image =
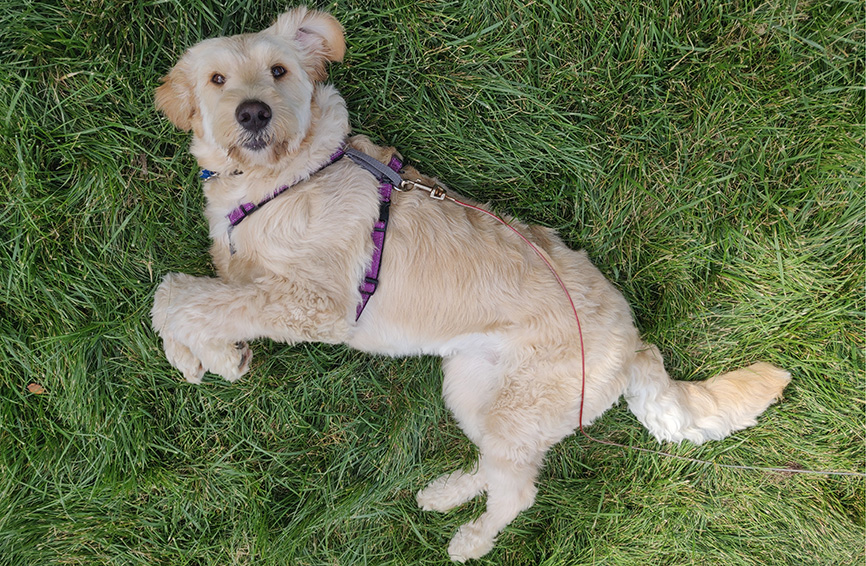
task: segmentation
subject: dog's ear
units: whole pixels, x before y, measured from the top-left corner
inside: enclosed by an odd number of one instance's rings
[[[294,9],[279,16],[275,24],[266,30],[267,31],[289,39],[307,56],[304,65],[306,70],[313,80],[321,81],[327,77],[325,65],[329,62],[337,62],[342,61],[346,49],[342,26],[332,15],[323,12],[310,10],[302,6]]]
[[[158,110],[162,111],[167,118],[177,127],[182,130],[187,131],[192,130],[192,120],[196,113],[196,106],[194,102],[193,87],[191,75],[191,71],[185,57],[161,80],[162,84],[155,90],[155,103]]]

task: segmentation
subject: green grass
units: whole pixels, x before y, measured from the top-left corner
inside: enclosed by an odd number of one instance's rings
[[[156,282],[168,271],[210,274],[203,204],[186,138],[153,109],[152,91],[186,46],[208,36],[260,29],[284,7],[282,2],[0,0],[0,565],[447,564],[446,543],[457,526],[481,512],[480,499],[444,516],[419,513],[412,495],[431,478],[472,461],[473,451],[439,401],[440,373],[435,359],[377,359],[340,347],[259,343],[251,374],[234,386],[212,379],[190,387],[169,367],[147,318]],[[582,247],[627,296],[646,339],[659,344],[674,376],[693,380],[761,359],[786,368],[795,376],[784,397],[756,426],[721,442],[663,448],[724,463],[864,471],[864,7],[861,1],[568,1],[372,0],[326,4],[346,26],[349,53],[331,74],[348,101],[355,130],[399,147],[412,163],[499,211],[556,228],[573,247]],[[862,564],[864,560],[864,479],[722,470],[604,446],[573,436],[550,451],[536,505],[515,520],[482,564],[525,565]],[[622,405],[591,427],[593,435],[646,447],[657,445]],[[29,383],[42,384],[45,394],[28,393]]]

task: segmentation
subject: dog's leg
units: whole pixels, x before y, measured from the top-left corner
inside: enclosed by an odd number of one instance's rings
[[[461,526],[449,544],[448,551],[452,560],[462,562],[485,555],[493,548],[496,537],[520,512],[530,507],[534,501],[536,492],[534,482],[540,468],[543,453],[534,455],[532,461],[520,463],[502,454],[483,454],[481,460],[481,473],[486,480],[488,497],[486,511],[477,519]]]
[[[201,382],[206,369],[200,359],[192,352],[188,346],[176,338],[167,328],[170,307],[175,299],[172,293],[173,285],[163,282],[158,288],[154,298],[154,304],[151,311],[152,326],[162,338],[164,351],[167,359],[172,366],[181,372],[188,382],[197,384]]]
[[[172,364],[183,372],[187,379],[194,382],[201,379],[202,368],[234,381],[247,371],[252,354],[246,341],[265,336],[288,342],[315,339],[323,340],[330,337],[347,324],[336,308],[313,292],[303,289],[232,284],[219,279],[178,274],[169,274],[164,278],[155,295],[152,313],[153,327],[163,337],[167,354]],[[321,310],[325,313],[320,319],[316,316]]]
[[[461,526],[449,545],[451,559],[461,562],[482,556],[492,549],[497,535],[521,512],[533,504],[536,492],[535,482],[547,450],[573,430],[579,382],[574,375],[578,363],[571,359],[556,358],[557,351],[544,353],[545,347],[535,347],[531,351],[513,352],[511,360],[501,364],[507,367],[519,363],[526,364],[505,373],[493,399],[481,408],[477,416],[479,437],[475,439],[481,454],[478,476],[483,479],[487,493],[486,511],[476,520]]]
[[[446,512],[476,497],[486,489],[486,481],[480,471],[480,461],[471,472],[458,471],[440,476],[417,494],[416,499],[420,508],[426,511]]]
[[[221,339],[207,338],[209,325],[201,321],[196,332],[183,332],[179,327],[179,319],[183,316],[191,317],[192,310],[202,314],[204,310],[202,298],[195,292],[207,279],[178,274],[169,274],[164,279],[154,296],[154,305],[151,313],[153,326],[163,339],[164,348],[168,361],[183,374],[186,380],[191,383],[200,383],[205,371],[209,370],[222,376],[230,381],[236,380],[247,371],[252,354],[247,345],[243,342]]]
[[[502,369],[498,366],[500,358],[492,343],[472,348],[472,353],[459,353],[443,360],[443,397],[465,434],[478,446],[483,436],[483,418],[501,385]],[[439,477],[418,493],[415,499],[423,510],[445,512],[474,498],[486,489],[486,481],[478,463],[471,472],[459,470]]]

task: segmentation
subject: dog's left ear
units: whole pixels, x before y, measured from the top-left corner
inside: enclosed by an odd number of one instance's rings
[[[279,16],[275,24],[266,31],[288,38],[307,56],[304,66],[313,80],[320,81],[327,77],[326,66],[327,62],[337,62],[342,61],[346,49],[342,25],[332,16],[324,12],[309,10],[305,7],[298,7]]]
[[[188,131],[192,129],[197,112],[193,94],[193,87],[191,83],[192,71],[185,55],[172,70],[161,79],[162,84],[155,90],[155,103],[158,110],[162,111],[171,122],[181,130]]]

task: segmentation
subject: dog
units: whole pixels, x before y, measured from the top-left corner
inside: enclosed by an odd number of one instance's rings
[[[216,278],[168,273],[155,291],[151,324],[162,340],[168,361],[194,384],[208,371],[234,382],[249,370],[252,354],[248,342],[263,337],[288,343],[311,341],[345,344],[365,352],[392,356],[431,355],[443,357],[443,400],[468,438],[478,447],[479,459],[470,471],[459,470],[436,479],[416,495],[421,509],[445,512],[486,492],[486,512],[458,529],[447,549],[452,560],[463,562],[491,551],[498,533],[535,500],[535,481],[548,449],[580,427],[590,424],[624,395],[629,408],[659,441],[703,443],[755,424],[757,417],[780,396],[791,375],[764,362],[698,382],[677,382],[668,376],[657,348],[642,342],[625,299],[588,259],[586,252],[569,249],[551,229],[511,222],[557,271],[576,308],[573,313],[559,284],[529,245],[482,211],[435,199],[411,186],[448,190],[435,179],[401,166],[395,148],[377,146],[364,136],[351,136],[346,104],[334,86],[325,83],[328,64],[342,60],[346,50],[342,26],[329,14],[300,7],[281,14],[273,25],[258,33],[208,39],[188,49],[156,88],[156,106],[177,128],[192,132],[191,152],[201,166]],[[381,193],[392,169],[410,183],[394,182],[389,204]],[[375,234],[386,215],[385,247]]]

